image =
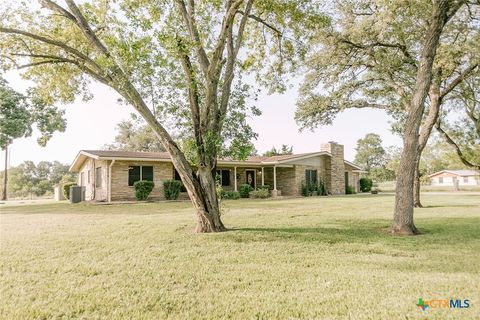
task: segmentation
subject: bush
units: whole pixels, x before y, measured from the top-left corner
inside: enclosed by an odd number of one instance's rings
[[[251,198],[258,199],[264,199],[270,197],[270,193],[269,193],[268,189],[258,189],[250,192],[249,195]]]
[[[134,183],[135,195],[136,199],[139,200],[146,200],[150,194],[154,187],[154,182],[152,181],[141,180]]]
[[[228,192],[224,192],[223,197],[224,199],[228,199],[235,200],[240,198],[240,193],[237,191],[226,191]]]
[[[70,188],[71,186],[75,186],[78,184],[74,182],[72,182],[64,184],[62,188],[63,188],[63,194],[66,199],[70,200]]]
[[[164,195],[167,200],[174,200],[178,199],[182,186],[182,185],[181,181],[177,180],[166,180],[163,182],[164,188]]]
[[[317,190],[317,195],[327,195],[328,193],[326,186],[326,183],[321,179],[319,182],[319,184]]]
[[[369,192],[371,190],[373,183],[372,179],[366,178],[361,178],[360,181],[360,191],[363,192]]]
[[[250,191],[254,190],[253,189],[250,184],[241,184],[239,188],[239,191],[241,198],[248,198],[249,196]]]
[[[353,186],[346,186],[345,191],[346,194],[355,194],[355,192]]]
[[[316,185],[312,183],[307,183],[304,181],[302,181],[301,188],[301,195],[305,197],[312,196],[313,194],[317,192],[318,193],[317,189],[318,189]]]
[[[271,189],[270,185],[262,185],[256,188],[259,189],[271,190]]]

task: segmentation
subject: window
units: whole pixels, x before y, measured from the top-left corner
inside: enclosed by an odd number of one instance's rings
[[[312,185],[310,184],[317,185],[317,170],[305,170],[305,180],[307,184],[308,185]]]
[[[135,182],[142,180],[153,181],[153,166],[130,166],[129,169],[128,180],[128,184],[129,186],[133,186]]]
[[[463,183],[468,183],[469,181],[468,180],[468,176],[464,176],[466,177],[463,177]]]
[[[90,184],[90,180],[91,172],[89,169],[87,172],[87,183]]]
[[[225,169],[223,170],[217,170],[217,176],[220,180],[221,184],[221,186],[230,186],[230,170],[225,170]]]
[[[443,184],[443,177],[439,177],[438,179],[438,183],[441,184]]]
[[[100,188],[102,187],[102,169],[101,167],[97,167],[95,170],[95,187]]]
[[[182,181],[181,178],[177,170],[174,167],[173,171],[174,169],[174,175],[173,173],[174,180]],[[186,188],[185,187],[182,182],[182,185],[180,191],[183,192],[187,192]]]

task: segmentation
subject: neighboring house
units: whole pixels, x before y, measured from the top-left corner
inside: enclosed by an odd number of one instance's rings
[[[432,186],[454,186],[457,181],[459,186],[476,186],[480,185],[480,171],[470,170],[443,170],[429,175]]]
[[[345,194],[346,185],[352,186],[355,191],[359,192],[359,175],[362,169],[354,164],[344,160],[344,146],[333,142],[322,144],[319,152],[290,155],[283,155],[268,157],[255,156],[249,157],[244,161],[225,159],[218,159],[217,168],[224,190],[237,190],[241,184],[249,183],[253,188],[262,185],[269,185],[272,189],[272,196],[301,196],[301,184],[307,182],[318,184],[321,178],[325,183],[328,192],[332,194]],[[108,201],[135,200],[133,183],[140,180],[154,180],[155,186],[149,198],[156,200],[164,199],[163,188],[163,181],[169,179],[180,179],[173,165],[168,153],[83,150],[78,153],[69,171],[78,172],[78,184],[85,187],[85,200]]]

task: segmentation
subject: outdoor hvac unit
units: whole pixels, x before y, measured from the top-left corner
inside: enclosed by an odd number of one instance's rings
[[[71,186],[70,189],[70,202],[73,203],[78,203],[85,200],[85,187],[79,186]]]

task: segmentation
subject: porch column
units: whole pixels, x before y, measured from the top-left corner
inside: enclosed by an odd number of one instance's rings
[[[276,192],[277,188],[276,173],[276,166],[273,167],[273,169],[274,187],[273,191],[274,189]]]
[[[237,191],[237,168],[235,165],[234,170],[234,190]]]
[[[264,167],[262,167],[261,170],[261,177],[262,187],[264,184]]]

